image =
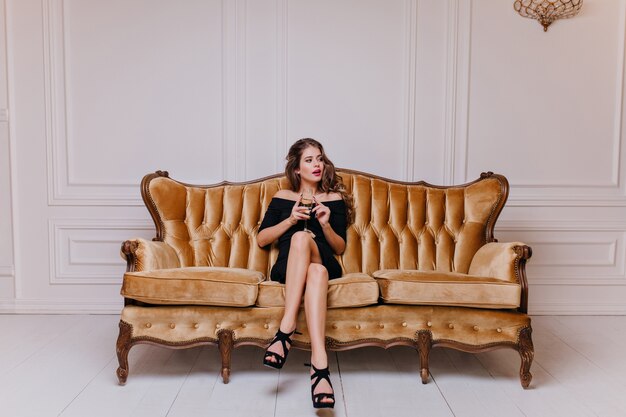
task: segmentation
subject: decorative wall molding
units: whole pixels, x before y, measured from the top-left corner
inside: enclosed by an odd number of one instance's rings
[[[68,128],[71,118],[68,100],[68,73],[65,60],[67,51],[65,34],[67,22],[64,13],[64,0],[43,0],[44,71],[48,181],[48,204],[54,206],[143,206],[138,191],[138,182],[135,178],[117,182],[111,181],[99,183],[77,180],[72,173],[72,151]],[[213,181],[218,182],[222,180],[239,181],[246,179],[246,69],[246,20],[247,0],[222,1],[222,146],[223,178]],[[187,182],[202,184],[207,180],[187,180]]]
[[[507,207],[608,207],[626,207],[626,198],[615,197],[615,198],[598,197],[588,194],[574,194],[559,196],[547,196],[543,197],[539,196],[516,196],[516,186],[511,186],[511,194],[507,202]]]
[[[622,275],[606,275],[600,278],[573,278],[568,275],[559,275],[541,276],[537,274],[533,274],[531,269],[528,273],[528,282],[531,287],[544,287],[549,286],[572,287],[622,287],[626,286],[626,277]]]
[[[618,52],[619,56],[618,60],[619,66],[616,70],[617,86],[615,93],[615,123],[612,140],[612,173],[610,181],[606,182],[572,183],[565,182],[559,183],[546,183],[536,184],[511,182],[511,194],[507,204],[512,207],[537,206],[551,206],[558,207],[562,206],[581,207],[626,207],[626,132],[624,128],[626,124],[626,99],[625,92],[626,62],[626,6],[622,3],[621,17],[619,27],[619,39],[621,43]]]
[[[15,273],[15,271],[14,266],[10,265],[8,266],[0,266],[0,278],[10,277],[14,277]]]
[[[276,126],[275,169],[277,173],[283,171],[285,162],[282,157],[286,155],[289,147],[288,128],[288,0],[276,0],[276,58],[275,93],[276,107],[275,111],[276,117]]]
[[[458,0],[448,0],[447,4],[446,63],[445,69],[446,77],[445,91],[444,126],[444,151],[442,169],[443,169],[442,176],[444,180],[444,184],[452,184],[454,177],[454,155],[456,135],[457,109],[458,74],[459,72],[458,64],[459,46],[459,20],[460,6]]]
[[[449,185],[467,182],[467,159],[469,116],[468,106],[469,100],[470,61],[472,30],[471,13],[472,1],[447,0],[447,34],[445,104],[443,111],[445,116],[444,145],[443,164],[442,164],[444,184]]]
[[[93,205],[97,206],[120,205],[142,205],[137,192],[138,184],[131,180],[119,183],[98,184],[78,181],[71,176],[71,149],[67,123],[71,121],[67,100],[67,75],[65,59],[66,55],[64,0],[43,0],[43,30],[45,89],[46,133],[48,168],[48,201],[50,205]]]
[[[125,268],[125,264],[119,253],[119,248],[124,240],[131,238],[135,236],[149,238],[154,234],[154,226],[151,221],[104,219],[49,219],[50,280],[50,284],[68,284],[72,285],[81,284],[93,285],[98,284],[111,284],[120,285]]]
[[[405,181],[415,181],[415,157],[416,131],[416,111],[417,89],[417,33],[418,5],[417,0],[405,0],[405,14],[406,18],[405,23],[405,77],[404,84],[406,87],[405,110],[405,158],[404,162]]]
[[[498,220],[496,227],[496,234],[498,230],[517,231],[532,230],[551,231],[626,231],[626,222],[620,221],[601,221],[579,220],[527,220]]]
[[[123,300],[121,296],[114,300],[98,299],[13,299],[6,300],[0,299],[0,314],[119,314],[123,307]]]
[[[626,315],[626,303],[595,303],[573,302],[534,303],[529,299],[529,314],[534,315]]]
[[[626,137],[626,132],[623,131],[625,124],[625,120],[626,115],[624,111],[625,103],[624,89],[626,47],[626,7],[622,5],[623,9],[621,14],[622,18],[620,21],[620,38],[621,44],[618,52],[619,56],[618,62],[619,66],[616,71],[617,85],[615,93],[615,102],[614,106],[615,110],[614,118],[615,122],[612,140],[612,175],[610,181],[606,182],[571,183],[566,181],[558,183],[522,183],[512,182],[512,186],[518,189],[530,189],[547,190],[555,188],[571,189],[576,192],[567,196],[576,200],[580,198],[577,194],[586,194],[587,188],[602,188],[611,192],[603,192],[606,198],[618,197],[626,204],[626,178],[622,177],[625,170],[625,155],[620,145]]]
[[[247,45],[246,41],[247,25],[247,0],[222,0],[222,34],[223,38],[222,47],[222,72],[223,134],[222,140],[223,150],[223,179],[233,181],[244,181],[246,177],[246,171],[247,159],[246,155],[247,93]]]
[[[566,286],[626,286],[626,222],[572,221],[536,221],[500,221],[496,227],[495,234],[501,241],[508,241],[510,237],[522,241],[535,249],[535,258],[530,260],[527,267],[529,284],[533,286],[555,285]],[[568,245],[573,252],[580,247],[578,254],[572,253],[570,261],[559,260],[560,252]],[[537,261],[537,251],[539,247],[543,248],[543,261]],[[555,248],[552,256],[545,253],[551,246]]]

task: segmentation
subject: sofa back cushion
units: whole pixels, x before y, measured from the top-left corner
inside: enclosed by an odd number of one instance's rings
[[[449,187],[437,187],[422,182],[410,183],[389,180],[353,171],[339,170],[348,191],[355,199],[355,222],[348,227],[346,251],[338,258],[345,273],[364,272],[370,274],[381,269],[413,269],[434,271],[467,273],[472,257],[481,246],[493,240],[494,224],[508,196],[508,183],[504,177],[488,173],[472,183]],[[269,270],[278,256],[275,244],[269,251],[259,248],[255,239],[256,233],[272,197],[279,189],[289,187],[284,176],[275,176],[247,183],[225,183],[209,186],[193,186],[170,179],[165,172],[145,176],[142,185],[142,195],[157,227],[157,239],[166,242],[176,250],[182,266],[221,266],[253,269],[269,276]]]

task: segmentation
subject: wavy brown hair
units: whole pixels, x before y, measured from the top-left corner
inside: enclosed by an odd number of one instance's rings
[[[309,147],[314,147],[319,149],[324,167],[322,178],[318,186],[319,190],[326,193],[331,192],[335,192],[340,194],[346,206],[346,216],[349,225],[353,222],[354,212],[354,205],[352,196],[348,193],[340,175],[337,174],[334,164],[328,158],[321,144],[317,140],[310,138],[304,138],[296,141],[290,148],[286,157],[285,174],[290,183],[292,191],[297,192],[300,188],[301,181],[299,176],[296,172],[299,167],[301,157],[304,150]]]

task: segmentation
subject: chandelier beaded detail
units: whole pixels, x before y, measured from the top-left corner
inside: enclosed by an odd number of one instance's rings
[[[573,17],[578,14],[583,4],[583,0],[516,0],[514,3],[514,8],[521,16],[538,20],[546,32],[548,28],[555,20],[569,18]]]

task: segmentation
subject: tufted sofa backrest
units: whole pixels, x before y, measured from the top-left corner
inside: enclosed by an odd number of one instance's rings
[[[338,258],[345,273],[360,272],[371,273],[380,269],[412,269],[467,273],[473,256],[482,245],[492,241],[495,222],[508,196],[508,181],[502,176],[490,173],[482,174],[480,179],[460,186],[438,187],[423,183],[408,183],[390,180],[350,170],[339,170],[347,189],[354,197],[355,209],[355,222],[348,227],[346,251]],[[222,266],[254,269],[267,275],[278,254],[276,245],[269,251],[259,248],[256,242],[256,233],[273,195],[280,189],[289,187],[284,176],[277,175],[246,183],[224,183],[208,186],[196,186],[182,183],[169,178],[165,171],[145,176],[142,182],[142,195],[157,227],[157,239],[166,242],[175,249],[182,266]]]

